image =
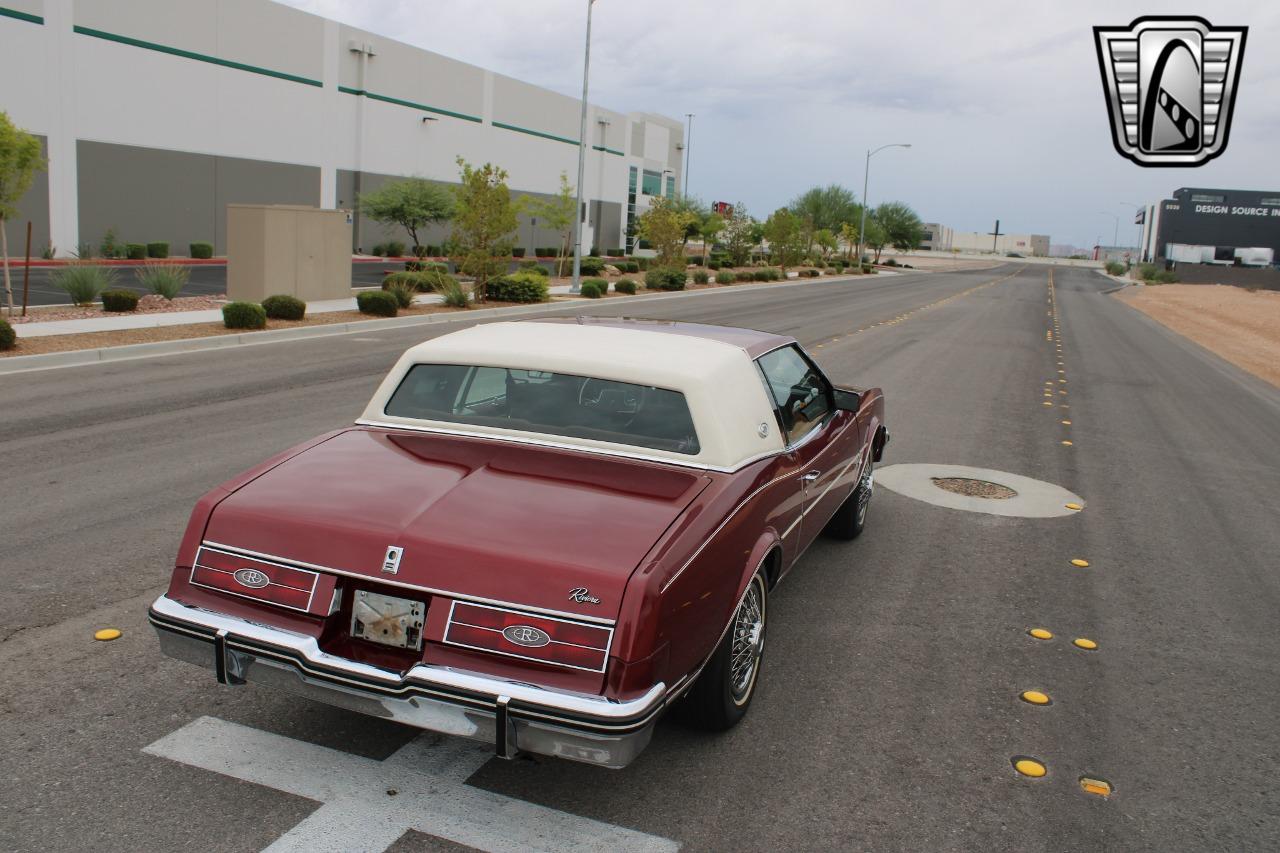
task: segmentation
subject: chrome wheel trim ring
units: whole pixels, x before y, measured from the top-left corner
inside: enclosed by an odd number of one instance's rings
[[[757,574],[752,580],[735,614],[731,638],[730,661],[730,691],[733,701],[740,706],[746,703],[750,698],[759,669],[759,663],[764,647],[766,604],[762,578]]]

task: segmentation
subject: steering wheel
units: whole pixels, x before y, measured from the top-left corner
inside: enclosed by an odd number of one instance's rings
[[[629,427],[644,408],[648,393],[646,388],[637,385],[593,378],[586,378],[579,389],[578,401],[580,408],[614,418],[619,427]]]

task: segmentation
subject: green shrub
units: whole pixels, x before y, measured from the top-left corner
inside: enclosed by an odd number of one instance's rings
[[[76,265],[67,266],[55,271],[51,276],[51,284],[65,292],[74,304],[82,306],[91,304],[97,299],[100,293],[113,287],[117,278],[115,270],[89,265]]]
[[[686,283],[686,274],[683,268],[654,268],[647,271],[645,275],[645,288],[652,290],[675,291],[684,290]]]
[[[619,246],[614,248],[610,248],[607,253],[611,257],[621,258],[625,256],[625,250]]]
[[[194,242],[189,245],[190,257],[194,259],[212,259],[214,247],[212,243],[206,242]]]
[[[268,318],[284,320],[297,321],[304,319],[306,310],[306,303],[302,300],[288,294],[278,294],[270,296],[263,300],[261,304]]]
[[[752,274],[753,280],[759,282],[770,281],[770,271],[767,269],[757,269]]]
[[[754,276],[752,270],[744,270],[736,272],[735,277],[736,281],[741,282],[748,282],[753,280]]]
[[[589,278],[582,281],[580,287],[580,293],[583,297],[593,299],[601,298],[607,291],[608,283],[606,280],[597,278]]]
[[[637,266],[637,272],[646,271],[650,268],[650,259],[646,257],[638,257],[633,259]]]
[[[686,266],[692,265],[695,266],[702,266],[703,262],[703,258],[700,256],[685,256]]]
[[[362,313],[386,317],[393,317],[397,315],[399,306],[396,298],[392,293],[385,291],[362,291],[357,296],[357,309]]]
[[[392,273],[384,278],[381,289],[389,290],[393,287],[404,287],[410,295],[415,292],[430,292],[436,289],[443,273],[435,269],[412,272],[408,271]]]
[[[224,326],[229,329],[262,329],[266,327],[267,314],[263,306],[256,303],[240,301],[228,303],[222,307]]]
[[[516,258],[523,258],[526,253],[526,249],[523,247],[517,247],[512,249],[512,256]]]
[[[394,297],[398,307],[403,309],[408,308],[413,304],[414,296],[417,291],[416,285],[410,282],[401,280],[393,282],[384,282],[383,289]],[[412,274],[399,274],[402,275],[414,275]]]
[[[146,257],[146,245],[142,244],[130,243],[126,245],[126,254],[128,259],[133,260],[144,260]]]
[[[526,271],[522,271],[488,281],[486,290],[488,298],[506,302],[529,303],[545,302],[549,300],[549,285],[547,277]]]
[[[457,280],[451,277],[447,277],[447,282],[443,283],[437,288],[442,297],[443,303],[446,307],[461,308],[468,308],[470,304],[468,294]]]
[[[534,247],[534,254],[536,258],[553,258],[557,256],[558,252],[555,248],[549,247]]]
[[[1168,270],[1162,270],[1156,274],[1152,280],[1153,283],[1166,284],[1177,283],[1179,279],[1174,271]]]
[[[1109,275],[1116,276],[1122,275],[1126,269],[1125,265],[1118,261],[1113,260],[1105,262],[1105,270]]]
[[[404,271],[411,272],[421,272],[425,267],[425,263],[420,260],[410,260],[404,262]]]
[[[1138,270],[1139,278],[1145,281],[1154,279],[1160,271],[1156,265],[1151,263],[1144,263],[1139,265]]]
[[[389,241],[385,247],[386,256],[391,257],[403,257],[405,254],[405,244],[400,241]]]
[[[148,257],[163,259],[169,257],[169,244],[166,242],[152,242],[146,244]]]
[[[898,261],[894,258],[888,258],[883,261],[885,266],[895,267],[898,266]]]
[[[139,284],[149,292],[163,297],[168,300],[176,298],[186,285],[188,281],[190,272],[187,267],[158,263],[145,263],[135,274]]]
[[[694,284],[707,284],[709,281],[709,275],[707,271],[702,269],[698,269],[693,272],[692,277]]]
[[[387,254],[386,245],[382,243],[374,245],[371,250],[372,255],[380,257],[385,257]]]
[[[588,257],[600,258],[600,250],[596,247],[592,246],[588,253]]]
[[[715,278],[716,283],[721,285],[734,283],[736,277],[732,271],[717,271]]]
[[[434,245],[425,246],[425,254],[419,254],[415,252],[420,257],[440,257],[444,254],[442,246]]]
[[[629,279],[619,279],[614,285],[615,292],[634,296],[637,291],[637,286],[635,282]]]
[[[709,270],[717,271],[720,270],[722,265],[720,261],[712,259],[708,261],[706,265]]]
[[[625,272],[635,274],[641,272],[641,267],[639,263],[635,261],[625,261]]]
[[[522,272],[529,272],[546,277],[550,277],[550,272],[547,267],[535,260],[526,260],[519,263],[517,271]]]
[[[591,256],[581,258],[580,265],[580,271],[583,276],[597,276],[604,272],[605,263],[602,258]]]
[[[0,350],[8,350],[16,347],[16,334],[11,325],[5,320],[0,317]]]

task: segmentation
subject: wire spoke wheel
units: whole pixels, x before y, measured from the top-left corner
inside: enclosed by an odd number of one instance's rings
[[[765,616],[765,603],[762,580],[758,575],[752,581],[735,614],[730,655],[730,692],[735,703],[743,704],[751,694],[764,644]]]

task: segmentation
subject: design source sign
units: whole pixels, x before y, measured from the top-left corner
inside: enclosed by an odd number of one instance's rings
[[[1223,153],[1226,147],[1248,27],[1214,27],[1200,17],[1148,16],[1136,19],[1129,27],[1094,27],[1096,45],[1115,146],[1121,155],[1142,166],[1199,166]]]

